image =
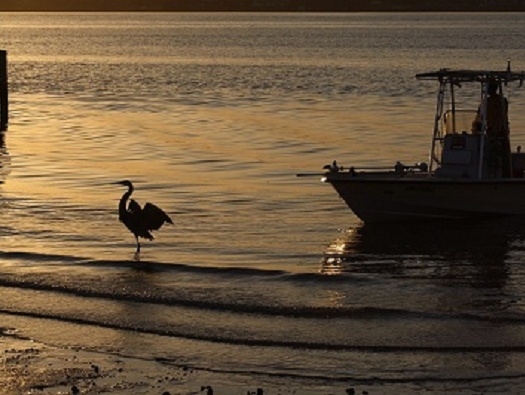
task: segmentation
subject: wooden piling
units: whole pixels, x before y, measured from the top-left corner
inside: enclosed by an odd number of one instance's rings
[[[8,86],[7,63],[7,51],[3,50],[0,50],[0,131],[6,131],[8,124]]]

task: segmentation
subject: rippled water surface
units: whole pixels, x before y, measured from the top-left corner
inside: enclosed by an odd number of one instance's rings
[[[522,224],[506,221],[370,227],[362,224],[319,177],[297,178],[295,173],[321,173],[323,165],[336,159],[343,165],[392,165],[396,160],[413,163],[427,160],[436,85],[415,81],[414,74],[442,67],[503,69],[509,57],[515,70],[524,70],[525,14],[63,14],[3,13],[0,25],[0,47],[9,52],[10,122],[1,154],[0,217],[0,327],[13,326],[32,338],[60,346],[79,345],[101,351],[190,365],[201,370],[221,372],[233,383],[248,379],[271,388],[290,382],[301,393],[321,394],[355,384],[369,385],[372,392],[397,387],[403,392],[446,391],[519,392],[525,388],[525,231]],[[141,263],[133,262],[134,238],[118,221],[117,204],[124,189],[110,183],[124,179],[133,180],[138,202],[152,201],[170,213],[176,225],[163,227],[153,242],[144,242]],[[510,88],[512,144],[525,144],[524,89]]]

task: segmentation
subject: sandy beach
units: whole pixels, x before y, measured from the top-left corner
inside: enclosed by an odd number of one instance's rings
[[[124,394],[152,394],[156,393],[185,394],[201,393],[200,388],[191,369],[184,367],[158,365],[153,372],[143,361],[131,358],[125,358],[79,349],[56,348],[17,336],[8,330],[2,330],[0,340],[1,357],[0,372],[0,394],[32,393],[51,394],[90,394],[101,393]]]
[[[250,386],[248,376],[244,383],[228,383],[228,378],[219,372],[196,370],[188,366],[178,366],[159,359],[156,364],[137,358],[119,356],[82,349],[54,347],[17,335],[15,330],[0,328],[0,395],[29,394],[134,394],[189,395],[196,394],[217,395],[312,394],[320,389],[291,387],[263,388],[254,385]],[[355,394],[374,393],[366,389],[345,388],[343,384],[340,391],[328,390],[319,395],[349,394],[353,389]]]
[[[53,347],[17,335],[9,330],[2,329],[0,339],[1,358],[0,371],[0,394],[99,394],[103,393],[120,394],[169,394],[174,395],[207,394],[211,387],[214,394],[250,393],[250,388],[236,390],[230,386],[216,386],[216,389],[205,383],[207,372],[196,372],[189,367],[168,365],[161,360],[153,368],[150,361],[145,361],[135,358],[125,358],[82,349]],[[253,389],[254,395],[258,389]]]

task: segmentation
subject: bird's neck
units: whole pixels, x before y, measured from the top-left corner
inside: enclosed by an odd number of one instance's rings
[[[123,213],[127,211],[126,205],[127,201],[130,197],[133,192],[133,188],[134,187],[130,186],[127,192],[123,194],[122,198],[120,199],[119,208],[119,213]]]

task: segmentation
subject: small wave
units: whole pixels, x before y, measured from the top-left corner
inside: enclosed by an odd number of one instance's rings
[[[214,274],[224,274],[230,276],[234,275],[243,276],[283,276],[289,273],[282,270],[271,270],[255,268],[238,267],[199,266],[180,263],[169,263],[146,261],[137,262],[126,260],[83,260],[77,265],[99,266],[104,267],[127,268],[156,272],[184,272],[191,273]]]
[[[142,261],[138,262],[126,260],[92,260],[79,258],[77,265],[84,266],[106,267],[113,268],[127,268],[151,272],[195,273],[199,274],[222,275],[230,277],[235,276],[256,277],[273,281],[292,282],[305,282],[330,283],[369,282],[374,280],[359,277],[331,276],[321,272],[301,273],[293,272],[277,269],[263,269],[255,267],[223,266],[203,266],[180,263],[170,263],[147,261]]]
[[[3,259],[8,259],[19,260],[21,259],[31,261],[38,261],[42,262],[47,261],[55,261],[72,262],[76,262],[84,260],[86,258],[69,255],[49,254],[36,253],[28,252],[10,252],[0,251],[0,257]]]
[[[288,273],[280,278],[283,281],[292,282],[296,282],[300,283],[302,282],[309,283],[313,282],[318,283],[346,283],[344,284],[362,282],[366,283],[373,282],[373,279],[355,276],[344,276],[340,275],[341,272],[333,272],[338,275],[331,275],[332,273],[327,270],[323,267],[320,272],[312,273]]]
[[[118,293],[114,290],[108,291],[86,288],[81,288],[65,285],[49,284],[39,281],[18,280],[3,278],[0,282],[0,287],[6,287],[40,291],[45,291],[70,295],[117,301],[121,301],[146,304],[154,304],[175,307],[223,312],[232,312],[238,314],[249,314],[259,316],[316,319],[355,319],[377,320],[400,319],[431,320],[458,320],[488,322],[518,325],[525,325],[525,316],[519,315],[506,315],[490,316],[465,313],[433,312],[411,311],[412,310],[390,308],[341,306],[335,307],[283,305],[246,304],[236,303],[230,303],[214,300],[194,299],[174,294],[145,294],[141,292]]]
[[[239,314],[252,314],[260,316],[282,316],[292,318],[315,318],[319,319],[338,318],[371,318],[375,316],[383,318],[387,315],[392,315],[394,311],[370,309],[316,307],[278,306],[232,303],[199,299],[190,299],[176,295],[133,293],[118,293],[113,290],[109,291],[55,284],[48,284],[41,281],[33,281],[2,278],[0,282],[0,287],[6,287],[58,293],[83,297],[97,298],[109,300],[182,307],[213,311],[227,311]]]
[[[0,251],[0,258],[7,260],[18,260],[42,262],[48,262],[55,261],[73,263],[77,266],[87,266],[113,268],[127,268],[151,272],[180,272],[210,274],[222,274],[230,276],[263,276],[267,277],[286,276],[291,274],[283,270],[272,270],[255,268],[239,267],[223,267],[201,266],[179,263],[170,263],[151,261],[141,261],[139,262],[127,260],[95,260],[84,257],[71,255],[49,254],[20,251]]]
[[[355,385],[360,384],[372,384],[376,385],[379,383],[383,384],[426,383],[445,383],[449,382],[458,383],[471,383],[489,380],[511,380],[523,378],[525,374],[511,374],[459,377],[428,376],[420,377],[411,376],[409,371],[405,377],[382,377],[375,375],[372,377],[360,377],[360,376],[312,374],[286,371],[266,371],[239,369],[221,369],[192,365],[190,369],[194,370],[215,373],[238,374],[253,376],[262,376],[289,379],[309,380],[351,383]],[[179,363],[180,361],[162,357],[158,357],[154,360],[161,364],[187,369],[188,365]]]
[[[0,309],[0,314],[12,315],[37,319],[49,319],[81,325],[88,325],[117,330],[130,331],[139,333],[201,341],[234,345],[265,347],[277,347],[310,350],[345,351],[376,353],[412,353],[416,352],[431,353],[467,353],[492,352],[525,353],[525,345],[479,346],[445,346],[393,345],[383,345],[341,344],[319,342],[284,340],[230,337],[226,335],[206,334],[173,329],[149,328],[118,322],[98,321],[91,319],[44,313],[19,311],[6,309]]]

